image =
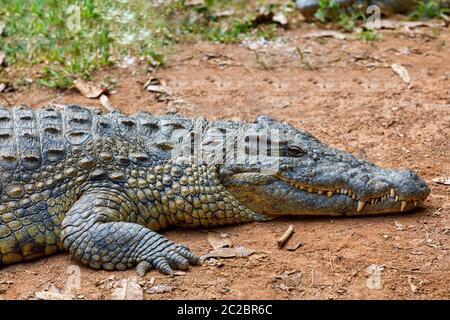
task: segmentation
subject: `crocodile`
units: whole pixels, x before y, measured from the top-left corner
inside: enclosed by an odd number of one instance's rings
[[[140,276],[153,269],[172,276],[176,269],[185,270],[200,263],[200,259],[186,245],[173,243],[158,232],[170,226],[193,227],[208,227],[255,221],[265,221],[288,215],[330,215],[339,216],[381,214],[409,211],[422,205],[431,191],[425,181],[412,171],[381,168],[370,162],[325,145],[309,133],[267,116],[260,116],[253,122],[220,120],[208,121],[203,118],[188,118],[175,114],[157,116],[144,112],[129,115],[116,111],[105,113],[99,109],[77,105],[47,105],[37,110],[22,104],[11,108],[0,106],[0,266],[34,259],[67,250],[75,260],[96,269],[115,270],[135,268]]]

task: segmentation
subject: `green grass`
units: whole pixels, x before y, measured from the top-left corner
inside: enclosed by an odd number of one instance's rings
[[[149,6],[150,1],[101,1],[89,0],[83,1],[51,0],[9,0],[0,7],[0,20],[5,22],[4,36],[0,38],[0,49],[6,53],[7,65],[29,66],[37,64],[42,66],[41,85],[57,88],[69,88],[77,77],[88,79],[96,69],[113,65],[126,55],[138,55],[149,61],[162,62],[160,50],[171,41],[172,36],[165,17],[177,8],[171,6],[156,8]],[[71,5],[76,5],[70,10]]]
[[[6,52],[6,65],[16,67],[26,67],[37,65],[40,72],[38,83],[51,88],[70,88],[77,78],[90,79],[95,70],[116,65],[125,57],[132,56],[145,60],[153,67],[163,65],[174,44],[193,38],[222,42],[237,42],[249,37],[273,37],[276,33],[274,25],[270,23],[266,25],[255,25],[256,8],[249,7],[249,1],[237,0],[206,0],[203,6],[186,6],[186,1],[182,0],[160,1],[140,0],[7,0],[0,7],[0,21],[5,23],[5,29],[0,39],[0,51]],[[233,15],[221,17],[219,13],[225,10],[233,10]],[[0,80],[8,76],[0,69]],[[270,9],[283,10],[283,6],[275,6]],[[266,1],[258,1],[262,6]],[[153,3],[162,3],[156,7]]]
[[[356,3],[351,6],[344,8],[340,7],[336,0],[319,0],[319,8],[316,12],[314,16],[319,22],[324,23],[333,22],[338,24],[342,28],[347,31],[353,31],[357,26],[360,21],[366,21],[366,16],[364,12],[364,7],[361,3]]]
[[[441,5],[445,1],[434,0],[430,0],[425,2],[423,1],[419,1],[416,8],[410,15],[410,19],[415,20],[425,20],[438,18],[439,19],[447,20],[449,19],[448,15],[450,14],[450,10],[442,7]]]
[[[381,36],[376,30],[372,29],[367,29],[369,30],[365,30],[359,33],[358,36],[360,40],[369,41],[374,41],[381,40],[382,38]]]

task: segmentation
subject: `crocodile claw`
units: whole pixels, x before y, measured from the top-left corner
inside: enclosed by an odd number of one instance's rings
[[[200,258],[190,251],[188,247],[184,245],[175,245],[174,245],[157,254],[144,259],[137,264],[136,270],[139,276],[143,277],[148,272],[153,269],[155,269],[173,278],[175,269],[187,271],[190,265],[200,265]]]

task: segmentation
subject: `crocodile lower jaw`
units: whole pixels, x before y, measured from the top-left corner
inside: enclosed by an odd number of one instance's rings
[[[305,185],[300,184],[300,183],[280,178],[282,180],[288,183],[299,190],[306,192],[328,197],[329,198],[339,195],[344,195],[356,202],[357,202],[357,211],[358,213],[363,211],[367,204],[374,205],[378,203],[386,202],[386,204],[391,203],[396,203],[400,202],[400,212],[406,211],[406,210],[411,204],[414,208],[420,206],[426,199],[414,200],[401,199],[399,195],[395,191],[392,187],[390,190],[390,192],[378,197],[371,198],[367,200],[363,200],[359,199],[358,195],[350,189],[343,188],[333,189],[321,189],[315,188],[311,186]],[[385,211],[389,213],[389,210]]]

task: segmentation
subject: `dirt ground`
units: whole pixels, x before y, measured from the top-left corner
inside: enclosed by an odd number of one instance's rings
[[[256,253],[246,258],[216,259],[171,279],[155,271],[138,280],[144,291],[144,299],[443,299],[450,299],[450,186],[431,182],[436,177],[450,177],[450,29],[424,27],[407,30],[382,30],[383,41],[369,42],[328,38],[306,40],[303,36],[318,28],[306,25],[298,30],[284,31],[278,40],[270,42],[248,42],[237,45],[199,43],[182,45],[166,67],[151,75],[165,81],[172,91],[173,101],[168,108],[167,102],[158,102],[154,94],[142,88],[149,77],[143,64],[99,72],[95,77],[98,81],[109,75],[117,80],[117,87],[110,96],[110,104],[128,113],[145,109],[157,115],[176,108],[184,116],[203,116],[209,119],[242,119],[253,121],[257,115],[267,114],[307,130],[327,144],[366,158],[382,166],[415,169],[431,186],[432,192],[422,209],[403,214],[363,217],[319,217],[287,218],[265,223],[255,223],[214,229],[229,235],[234,245],[255,249]],[[136,277],[135,271],[111,272],[92,270],[74,261],[65,253],[39,260],[0,269],[0,299],[33,299],[36,292],[55,287],[63,291],[72,278],[70,265],[80,266],[81,287],[73,291],[77,299],[109,299],[118,280]],[[49,103],[77,103],[100,106],[99,100],[84,99],[76,90],[63,92],[44,89],[33,84],[30,88],[20,87],[16,91],[0,95],[0,104],[11,105],[23,103],[36,107]],[[171,240],[188,244],[193,251],[202,256],[212,249],[206,240],[207,230],[173,229],[163,233]],[[276,241],[291,224],[295,225],[295,232],[288,245],[301,241],[304,245],[294,251],[277,248]],[[394,63],[404,65],[412,80],[407,85],[390,67]],[[156,284],[168,292],[153,293]]]

